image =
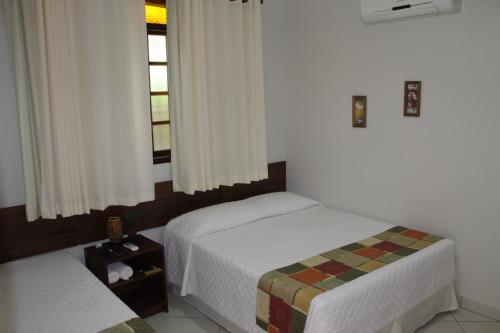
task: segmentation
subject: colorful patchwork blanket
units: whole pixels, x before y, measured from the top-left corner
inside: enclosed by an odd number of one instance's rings
[[[105,329],[97,333],[156,333],[156,331],[149,326],[143,319],[138,318],[134,318],[123,323],[118,324],[112,327]]]
[[[422,232],[397,226],[367,239],[335,249],[279,269],[274,270],[263,275],[259,281],[257,293],[256,322],[258,326],[269,333],[300,333],[304,331],[308,312],[312,300],[315,296],[336,288],[355,279],[419,251],[443,239],[442,237],[435,236]]]

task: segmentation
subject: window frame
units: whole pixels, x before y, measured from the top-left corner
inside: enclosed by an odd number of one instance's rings
[[[153,154],[153,164],[171,163],[171,149],[166,150],[156,151],[154,149],[154,140],[153,129],[155,125],[159,125],[170,124],[170,119],[165,121],[153,121],[152,104],[151,97],[156,96],[168,96],[170,92],[151,92],[151,82],[149,79],[150,93],[150,106],[151,128],[151,135]],[[147,40],[149,40],[149,35],[159,35],[167,37],[167,26],[162,24],[153,24],[147,23]],[[166,62],[153,62],[149,61],[149,41],[148,44],[148,76],[150,76],[150,66],[158,65],[167,66],[167,73],[168,71],[168,58]]]

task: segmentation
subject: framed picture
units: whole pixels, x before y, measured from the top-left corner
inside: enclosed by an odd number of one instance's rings
[[[355,128],[366,128],[367,124],[367,97],[365,96],[353,96],[352,105],[352,126]]]
[[[421,89],[422,85],[421,81],[405,81],[404,112],[404,116],[409,117],[420,117],[421,101]]]

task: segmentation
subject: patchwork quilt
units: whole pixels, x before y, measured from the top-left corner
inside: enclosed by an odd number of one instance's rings
[[[123,323],[118,324],[112,327],[105,329],[97,333],[156,333],[156,331],[149,326],[143,319],[138,318],[134,318]]]
[[[256,320],[258,326],[269,333],[300,333],[304,331],[308,312],[311,302],[315,296],[334,289],[342,285],[421,250],[443,239],[443,238],[403,227],[398,226],[366,239],[318,255],[282,268],[271,271],[263,275],[259,281],[257,295]]]

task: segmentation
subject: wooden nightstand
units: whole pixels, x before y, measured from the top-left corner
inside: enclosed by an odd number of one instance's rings
[[[163,246],[139,234],[133,242],[133,243],[139,246],[140,250],[136,252],[131,252],[119,244],[104,243],[102,248],[90,247],[85,248],[85,261],[88,268],[125,303],[135,312],[141,317],[147,317],[163,311],[168,312],[168,304],[166,288],[166,273]],[[108,283],[107,265],[117,261],[121,261],[134,268],[134,274],[128,281],[120,280],[112,285]],[[145,274],[144,270],[153,266],[162,269],[151,274]],[[122,256],[115,256],[108,251],[109,248],[118,250],[124,253]]]

